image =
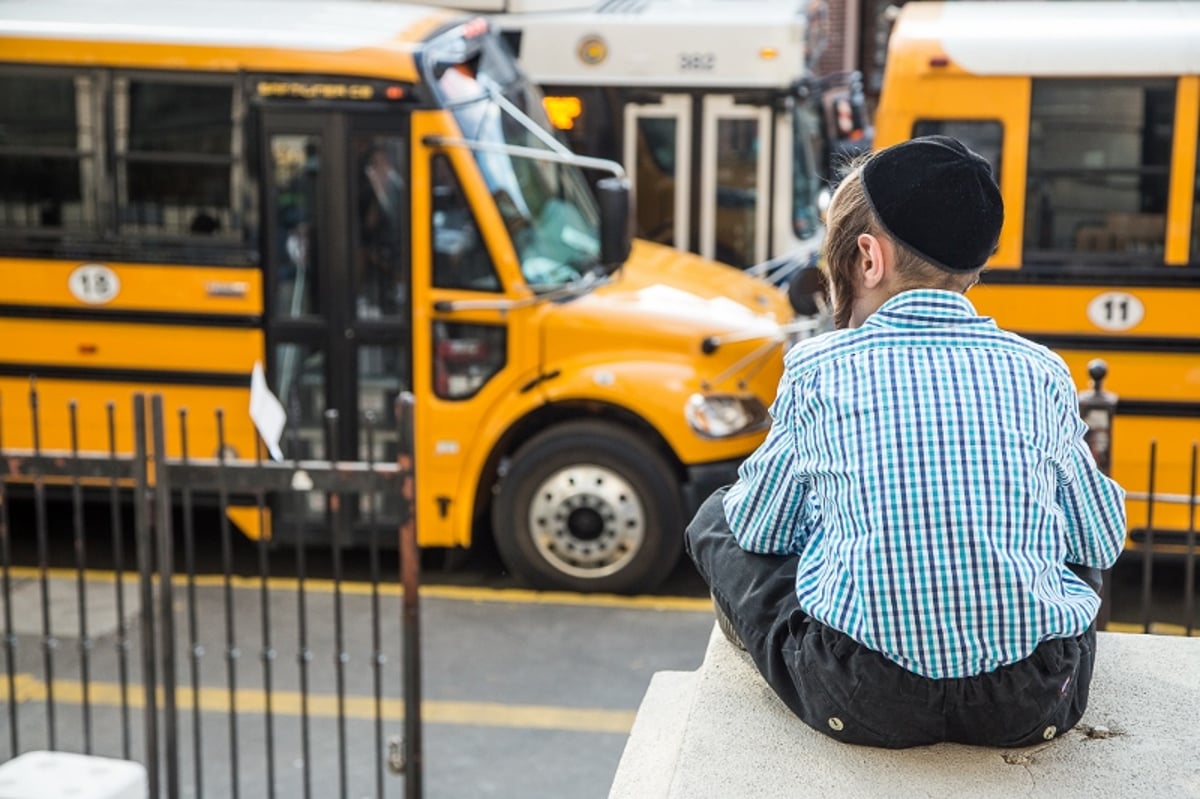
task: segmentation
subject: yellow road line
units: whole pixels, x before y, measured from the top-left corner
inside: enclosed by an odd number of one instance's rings
[[[1157,622],[1151,622],[1149,629],[1149,634],[1154,635],[1179,636],[1188,636],[1187,629],[1184,625]],[[1123,622],[1110,622],[1106,627],[1107,632],[1141,634],[1145,631],[1143,625],[1139,623]],[[1200,629],[1193,629],[1191,633],[1192,637],[1200,637]]]
[[[578,594],[569,592],[537,591],[525,589],[499,589],[463,586],[421,585],[420,592],[421,597],[463,601],[591,607],[606,607],[664,611],[711,612],[711,600],[689,597],[644,595],[624,596],[609,594]],[[369,582],[341,581],[341,592],[347,595],[369,595],[373,589]],[[273,577],[266,580],[270,590],[297,591],[300,582],[295,578]],[[323,579],[309,579],[304,582],[305,590],[315,593],[334,593],[335,581]],[[84,572],[87,582],[112,584],[116,572],[90,569]],[[230,586],[240,589],[259,589],[262,581],[259,577],[231,576]],[[222,587],[225,581],[224,575],[196,575],[195,584],[199,587]],[[10,567],[9,574],[14,579],[37,579],[40,573],[35,567]],[[72,569],[47,569],[48,577],[58,580],[76,580],[76,571]],[[402,587],[396,583],[384,583],[377,588],[381,596],[398,597],[402,595]],[[125,571],[122,576],[126,583],[137,583],[136,572]],[[177,586],[186,585],[186,575],[175,574],[171,583]]]
[[[423,723],[599,733],[628,734],[636,711],[554,706],[435,700],[424,700],[421,705]],[[210,713],[227,713],[230,707],[231,692],[220,688],[203,688],[194,695],[190,688],[180,686],[176,692],[177,708],[186,711],[194,709]],[[46,683],[30,674],[15,674],[15,700],[18,704],[45,702],[48,692]],[[88,700],[92,707],[121,707],[123,701],[118,683],[92,681],[88,685]],[[270,695],[272,714],[299,717],[304,706],[300,692],[275,690]],[[240,689],[231,694],[238,713],[265,713],[268,695],[258,689]],[[375,698],[350,694],[344,698],[344,715],[349,720],[374,720],[376,712]],[[318,719],[339,717],[337,695],[309,692],[307,710],[309,717]],[[84,704],[83,684],[77,680],[56,679],[52,682],[55,703]],[[381,716],[385,721],[400,722],[404,717],[404,701],[386,698],[381,701]],[[127,703],[133,709],[145,708],[143,685],[131,683],[127,687]],[[0,701],[9,701],[8,680],[0,680]]]

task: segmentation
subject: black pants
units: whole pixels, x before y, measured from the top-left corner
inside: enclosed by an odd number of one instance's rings
[[[1094,625],[1077,638],[1045,640],[1027,659],[969,678],[930,679],[911,672],[842,633],[811,619],[800,607],[794,590],[798,557],[751,554],[738,546],[724,516],[721,488],[704,503],[686,531],[686,548],[765,680],[784,703],[809,726],[840,741],[890,748],[902,748],[948,741],[985,746],[1018,747],[1046,741],[1076,725],[1086,708],[1096,641]],[[1098,573],[1090,569],[1084,580],[1098,580]]]

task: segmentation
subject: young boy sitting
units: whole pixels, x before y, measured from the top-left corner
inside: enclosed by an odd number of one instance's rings
[[[879,152],[855,168],[840,184],[829,207],[824,261],[837,330],[798,344],[787,354],[767,440],[741,466],[737,483],[710,496],[687,530],[687,550],[711,588],[718,613],[780,699],[808,725],[840,741],[894,748],[948,741],[993,746],[1022,746],[1051,739],[1075,725],[1086,708],[1096,640],[1097,570],[1110,567],[1120,553],[1126,531],[1123,490],[1098,470],[1087,447],[1071,376],[1060,357],[978,315],[964,293],[975,283],[997,243],[1003,219],[1002,199],[987,161],[948,136],[918,138]]]

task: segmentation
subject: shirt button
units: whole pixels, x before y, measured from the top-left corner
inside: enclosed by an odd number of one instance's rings
[[[837,717],[830,717],[828,720],[828,724],[831,729],[835,731],[840,731],[844,729],[844,725],[841,719]]]
[[[1043,737],[1045,740],[1049,740],[1053,739],[1056,734],[1057,730],[1054,725],[1049,725],[1051,726],[1046,727],[1043,733]]]

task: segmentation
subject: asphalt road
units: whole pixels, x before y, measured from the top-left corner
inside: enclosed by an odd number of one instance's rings
[[[434,797],[605,797],[641,697],[655,671],[697,669],[713,622],[703,601],[538,594],[519,590],[428,586],[421,597],[425,796]],[[384,661],[375,669],[370,588],[363,583],[343,583],[340,597],[322,580],[306,584],[307,627],[300,645],[295,581],[277,577],[264,597],[256,581],[238,581],[230,591],[232,613],[226,613],[224,581],[203,578],[194,589],[197,631],[189,633],[185,582],[175,585],[176,671],[180,686],[176,745],[181,753],[183,796],[196,796],[194,741],[201,740],[203,796],[302,796],[303,779],[310,779],[312,797],[374,796],[388,738],[404,733],[399,593],[384,585],[378,627]],[[8,684],[0,688],[7,716],[17,713],[18,751],[50,747],[122,757],[121,740],[128,733],[134,759],[142,759],[144,689],[139,667],[140,635],[129,633],[129,681],[120,680],[121,640],[111,599],[116,587],[110,576],[96,573],[85,584],[89,637],[86,680],[82,668],[75,580],[67,573],[48,579],[55,648],[49,673],[41,637],[40,584],[35,571],[17,568],[13,575],[16,705],[10,701]],[[266,702],[270,702],[274,795],[268,791]],[[383,796],[402,796],[403,779],[385,771]],[[137,612],[136,584],[126,583],[126,613]],[[377,735],[373,681],[380,678],[382,711]],[[121,726],[122,686],[132,706],[129,726]],[[50,739],[47,693],[54,691],[54,740]],[[311,651],[302,692],[298,653]],[[271,633],[268,647],[262,637],[264,607]],[[85,690],[92,718],[82,718]],[[0,752],[13,745],[1,735]],[[226,645],[231,623],[235,647]],[[191,692],[193,666],[199,691]]]
[[[162,739],[160,757],[169,745],[179,752],[180,796],[303,797],[344,797],[403,796],[404,779],[384,766],[388,740],[403,734],[403,654],[400,593],[394,554],[384,557],[379,591],[363,580],[372,572],[366,552],[346,553],[340,590],[332,580],[329,553],[311,551],[302,595],[291,552],[270,555],[270,582],[258,580],[258,550],[246,541],[233,546],[236,580],[222,579],[218,545],[203,548],[194,582],[179,574],[173,584],[174,659],[179,699],[173,740]],[[606,797],[639,703],[652,675],[659,670],[693,670],[699,666],[713,622],[703,585],[685,563],[658,595],[633,598],[533,592],[520,587],[485,547],[452,570],[439,568],[437,555],[426,556],[420,605],[424,795],[428,797]],[[47,522],[47,550],[52,566],[44,585],[37,565],[36,524],[28,508],[10,507],[13,554],[7,608],[14,649],[0,651],[0,760],[31,749],[51,748],[146,760],[142,639],[136,624],[140,589],[132,573],[119,582],[123,614],[117,612],[118,583],[112,570],[112,540],[100,519],[87,518],[89,578],[82,582],[87,636],[82,635],[70,513],[56,510]],[[46,647],[43,589],[48,597],[52,646]],[[126,568],[133,560],[133,538],[124,537]],[[197,533],[213,526],[198,519]],[[160,733],[170,723],[160,714]]]

